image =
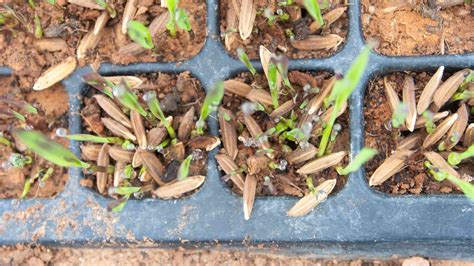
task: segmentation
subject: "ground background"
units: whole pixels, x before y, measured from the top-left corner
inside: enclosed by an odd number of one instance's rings
[[[38,246],[18,246],[12,247],[0,247],[0,265],[122,265],[146,265],[150,264],[155,265],[289,265],[293,266],[302,265],[360,266],[369,266],[373,265],[392,266],[400,265],[407,266],[422,266],[426,265],[437,266],[473,266],[474,262],[451,261],[435,260],[427,260],[419,257],[415,257],[407,259],[395,258],[388,260],[354,260],[350,261],[334,260],[324,260],[311,258],[295,257],[291,257],[274,254],[261,254],[249,252],[213,250],[214,251],[202,250],[189,250],[179,249],[173,250],[129,248],[127,249],[113,249],[109,248],[93,249],[49,248]]]

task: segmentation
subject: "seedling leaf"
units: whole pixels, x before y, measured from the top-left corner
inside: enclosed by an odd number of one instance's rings
[[[146,117],[147,113],[143,108],[138,101],[138,97],[131,91],[130,90],[127,84],[123,78],[120,83],[117,85],[113,87],[113,94],[116,99],[118,99],[121,104],[126,107],[137,112],[143,116]]]
[[[337,171],[339,175],[348,175],[348,174],[356,171],[364,164],[373,158],[378,152],[377,150],[369,148],[364,147],[349,164],[344,168],[340,167],[336,168]]]
[[[177,26],[184,30],[189,31],[191,30],[191,27],[190,22],[185,10],[183,9],[177,9],[176,14]]]
[[[237,54],[241,62],[248,68],[252,75],[254,75],[256,74],[256,70],[251,63],[248,56],[242,48],[237,48]]]
[[[141,45],[143,48],[148,49],[152,49],[155,47],[154,46],[151,35],[147,27],[138,21],[132,20],[130,22],[129,20],[127,31],[130,38],[134,41]]]
[[[321,10],[319,6],[318,0],[304,0],[304,5],[309,14],[313,17],[314,20],[318,22],[321,26],[324,25],[324,21],[322,16],[321,14]]]
[[[279,107],[278,96],[279,98],[279,93],[277,83],[277,79],[278,71],[276,65],[271,62],[269,62],[268,69],[268,83],[270,91],[272,98],[272,102],[274,106],[275,109]]]
[[[220,81],[215,83],[213,87],[208,92],[201,108],[200,118],[196,123],[196,131],[198,135],[202,135],[204,133],[203,130],[205,125],[205,121],[212,112],[216,111],[224,95],[224,81]]]
[[[181,164],[178,170],[177,176],[178,180],[182,180],[186,179],[189,175],[189,168],[193,157],[191,156],[193,155],[189,155]]]

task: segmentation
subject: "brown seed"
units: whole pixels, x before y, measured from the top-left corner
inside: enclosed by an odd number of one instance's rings
[[[115,120],[110,118],[101,118],[101,120],[106,128],[110,130],[114,135],[128,139],[134,141],[136,141],[136,137],[125,127],[121,124]]]
[[[403,88],[403,100],[405,104],[406,104],[408,108],[408,112],[405,121],[407,129],[411,132],[413,132],[415,128],[416,118],[417,120],[416,105],[416,99],[415,92],[416,90],[413,77],[407,75],[405,78]]]
[[[229,156],[233,159],[235,159],[238,153],[237,138],[237,132],[234,124],[232,120],[230,121],[226,121],[225,116],[233,117],[232,113],[228,110],[220,106],[218,115],[219,117],[219,121],[221,137],[223,145]]]
[[[229,5],[227,10],[226,19],[227,24],[226,31],[227,31],[224,38],[225,46],[227,50],[232,50],[233,44],[237,42],[237,34],[231,31],[238,28],[238,21],[237,14],[233,7]]]
[[[98,155],[100,151],[101,147],[100,145],[81,145],[82,157],[84,160],[93,161],[97,161]]]
[[[253,25],[255,20],[256,14],[256,8],[254,4],[253,0],[242,0],[242,3],[240,8],[239,23],[239,30],[242,40],[245,40],[249,38],[252,33],[253,29]]]
[[[144,152],[140,149],[137,149],[134,154],[132,158],[132,166],[133,168],[137,168],[141,166],[142,166],[143,162],[140,153]]]
[[[380,185],[392,176],[397,173],[403,168],[405,164],[405,160],[415,152],[411,150],[397,150],[379,166],[369,179],[369,185],[372,186]]]
[[[263,132],[258,123],[249,115],[244,115],[244,122],[246,126],[246,127],[252,136],[254,138],[258,138],[262,136]],[[270,149],[271,147],[270,142],[269,144],[268,140],[262,140],[264,141],[260,141],[260,147],[263,149]],[[271,153],[267,153],[267,155],[271,160],[275,156]]]
[[[122,161],[117,161],[115,165],[114,171],[113,182],[113,186],[115,187],[119,187],[123,179],[123,171],[126,165],[126,163]]]
[[[464,134],[463,145],[464,147],[468,147],[474,144],[474,123],[471,123],[467,128]]]
[[[314,209],[317,205],[326,200],[327,196],[332,192],[336,184],[336,179],[331,179],[325,181],[319,185],[315,189],[317,194],[319,191],[321,194],[326,196],[319,196],[316,194],[310,192],[310,193],[306,195],[297,202],[287,213],[288,216],[293,217],[298,217],[303,216],[307,214]]]
[[[161,177],[164,173],[164,167],[158,157],[154,154],[150,152],[143,151],[139,153],[139,155],[147,171],[159,185],[163,185],[165,184],[161,179]]]
[[[187,144],[187,146],[191,147],[193,149],[204,149],[207,151],[211,151],[215,148],[221,144],[221,142],[219,138],[215,136],[199,136],[192,138]]]
[[[152,129],[148,132],[147,137],[148,145],[152,147],[156,147],[167,137],[168,133],[165,127],[157,127]]]
[[[98,95],[94,95],[94,98],[102,109],[110,116],[114,119],[119,122],[124,126],[128,128],[131,128],[131,123],[127,116],[123,113],[121,109],[115,104],[113,100],[106,96],[101,94],[96,94]]]
[[[436,0],[435,3],[436,7],[441,7],[439,8],[443,9],[457,5],[461,5],[465,3],[467,1],[463,0]]]
[[[135,56],[140,54],[146,51],[146,49],[144,48],[139,44],[135,42],[131,42],[133,43],[130,43],[121,47],[118,51],[118,53],[122,54],[126,54]]]
[[[137,141],[139,145],[142,149],[147,149],[148,146],[147,141],[147,137],[143,122],[143,118],[142,117],[139,113],[134,110],[130,110],[130,119],[132,126],[132,128],[136,137]]]
[[[33,90],[43,90],[50,87],[66,78],[68,76],[75,70],[76,66],[76,59],[73,57],[69,57],[60,63],[49,68],[38,78],[33,86]]]
[[[232,94],[236,94],[236,95],[244,97],[249,93],[252,88],[251,86],[243,82],[235,80],[228,80],[224,82],[224,87],[226,92],[228,92]]]
[[[115,84],[119,84],[122,80],[125,80],[125,82],[129,87],[130,88],[135,88],[140,86],[143,82],[143,80],[137,77],[133,76],[106,76],[105,79]]]
[[[54,52],[61,51],[65,51],[68,47],[64,39],[58,38],[42,38],[34,41],[34,45],[38,50],[43,51]]]
[[[245,180],[243,194],[243,205],[244,219],[249,221],[254,204],[256,191],[257,182],[255,176],[251,175],[247,175]]]
[[[398,95],[391,84],[390,83],[387,76],[385,76],[384,79],[384,85],[385,93],[392,111],[392,113],[396,112],[398,105],[399,107],[400,101]]]
[[[458,114],[455,113],[445,119],[436,127],[435,131],[427,136],[424,141],[422,147],[426,149],[427,148],[437,143],[448,131],[458,118]]]
[[[184,194],[194,190],[200,187],[204,183],[206,176],[191,176],[183,180],[179,180],[176,182],[174,182],[161,186],[152,193],[156,196],[163,199],[174,198],[178,197]]]
[[[301,50],[313,50],[336,49],[342,43],[344,39],[339,36],[335,34],[329,34],[324,36],[319,36],[311,35],[313,36],[308,36],[308,38],[303,40],[296,40],[291,43],[293,47],[294,47]]]
[[[99,5],[94,1],[88,0],[68,0],[69,3],[84,7],[92,9],[103,10],[105,9]]]
[[[311,161],[307,163],[298,169],[297,172],[298,174],[303,175],[311,174],[319,172],[325,169],[338,164],[343,160],[347,153],[344,151],[339,151],[341,152],[336,152],[331,154]]]
[[[424,154],[427,159],[437,168],[441,169],[447,172],[451,175],[459,178],[460,177],[459,173],[450,166],[448,162],[446,162],[444,158],[439,154],[435,152],[425,152]]]
[[[182,142],[178,142],[178,143],[172,145],[166,149],[167,151],[167,153],[166,157],[170,160],[169,161],[175,160],[179,161],[183,161],[185,156],[185,150],[184,146]]]
[[[294,101],[293,100],[289,100],[282,104],[270,114],[270,117],[274,118],[282,116],[290,112],[295,106],[296,105]]]
[[[444,70],[444,66],[440,66],[436,72],[432,77],[423,90],[419,98],[417,108],[418,115],[420,115],[425,111],[427,110],[433,99],[433,95],[434,95],[441,82],[443,76]]]
[[[260,59],[264,73],[268,81],[268,69],[270,62],[271,58],[275,56],[272,52],[270,52],[267,48],[262,45],[260,45],[259,49],[259,53]],[[276,84],[277,88],[281,88],[282,80],[281,74],[277,73],[277,80]]]
[[[433,96],[434,106],[437,110],[441,109],[445,103],[447,103],[459,87],[464,80],[469,71],[468,69],[464,69],[464,70],[459,71],[454,74],[450,77],[443,83],[438,88]]]
[[[433,115],[432,119],[433,123],[438,121],[448,116],[449,115],[449,111],[446,111],[438,113],[433,114]],[[415,125],[415,129],[417,129],[425,127],[426,121],[426,119],[422,116],[421,116],[417,118]],[[402,130],[407,130],[406,125],[403,125],[399,128]]]
[[[250,175],[254,175],[258,173],[262,170],[266,169],[268,167],[269,161],[267,157],[266,156],[262,156],[255,155],[251,156],[247,159],[248,173]]]
[[[133,151],[125,150],[120,147],[116,146],[111,146],[108,151],[111,158],[115,160],[115,161],[119,161],[127,163],[131,163],[134,155],[134,153]]]
[[[446,147],[447,150],[451,150],[462,138],[464,132],[468,124],[469,116],[469,112],[465,104],[462,104],[458,110],[457,109],[458,118],[448,132],[446,139],[447,144]]]
[[[180,124],[178,130],[178,137],[181,141],[185,141],[188,140],[188,139],[191,134],[192,129],[194,125],[194,119],[195,111],[194,107],[191,107],[185,114],[181,119]]]
[[[98,44],[101,38],[102,34],[94,34],[92,30],[89,31],[89,32],[84,35],[79,44],[77,48],[76,55],[77,59],[81,59],[85,58],[87,54],[91,51],[95,49],[95,48]]]
[[[126,34],[127,32],[128,24],[131,19],[133,19],[137,9],[136,8],[136,0],[127,0],[123,13],[122,21],[122,25],[121,29],[123,34]]]
[[[418,131],[418,133],[413,133],[401,140],[397,145],[397,150],[408,150],[416,148],[421,144],[421,135]]]
[[[317,113],[321,107],[323,103],[325,98],[329,95],[334,85],[336,80],[336,76],[334,76],[329,79],[324,87],[323,86],[322,92],[317,95],[311,99],[311,100],[308,104],[308,114],[310,114]]]
[[[166,25],[169,20],[169,12],[163,12],[161,15],[154,18],[148,27],[150,34],[152,37],[162,33],[166,31]]]
[[[109,147],[107,143],[103,144],[98,156],[97,162],[97,166],[106,168],[109,164],[109,158],[108,151]],[[99,193],[103,194],[107,191],[106,190],[108,175],[106,172],[97,172],[96,175],[96,180],[97,186]]]
[[[333,23],[339,19],[344,13],[346,9],[346,7],[340,7],[338,8],[332,9],[332,10],[323,15],[324,25],[322,26],[327,27],[328,27]],[[318,21],[314,21],[309,25],[310,33],[314,33],[321,28],[321,26]]]
[[[215,157],[219,165],[226,174],[230,176],[230,178],[235,185],[241,190],[243,191],[244,187],[244,183],[243,178],[240,173],[236,172],[238,171],[238,167],[235,163],[231,157],[226,154],[219,154],[215,156]]]
[[[270,93],[264,90],[260,89],[251,89],[249,93],[245,97],[251,101],[257,102],[262,104],[268,106],[273,104],[271,95],[270,94]]]
[[[109,18],[109,16],[108,12],[104,11],[103,11],[99,17],[97,19],[93,29],[93,34],[95,35],[99,35],[99,34],[106,25],[107,22]]]
[[[298,148],[291,152],[286,154],[286,158],[289,164],[297,164],[302,163],[315,157],[318,151],[318,149],[311,144],[308,145],[310,146],[304,149],[300,148]]]
[[[151,182],[153,179],[151,175],[146,172],[148,171],[144,170],[138,177],[138,178],[141,182],[146,183]]]

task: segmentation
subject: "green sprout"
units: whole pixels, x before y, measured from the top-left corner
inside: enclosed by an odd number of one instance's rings
[[[121,104],[129,109],[136,111],[136,112],[145,117],[149,114],[145,111],[138,101],[138,97],[130,90],[128,85],[127,84],[123,78],[120,83],[117,85],[113,87],[113,94],[114,96]]]
[[[290,6],[294,4],[294,0],[285,0],[283,1],[278,1],[278,5],[281,6]]]
[[[360,167],[369,161],[376,155],[378,154],[378,150],[364,147],[345,168],[341,167],[337,167],[336,170],[337,171],[339,175],[347,175],[358,170]]]
[[[317,191],[315,187],[314,188],[313,179],[311,177],[307,177],[306,179],[306,183],[311,193],[315,194]]]
[[[116,10],[109,5],[105,0],[95,0],[96,3],[103,8],[108,12],[111,18],[115,18],[117,13],[116,14]]]
[[[161,108],[159,100],[156,97],[156,93],[152,91],[149,91],[143,95],[143,100],[147,103],[148,107],[153,115],[154,116],[162,122],[171,138],[174,139],[176,138],[176,134],[172,126],[168,120],[166,118]]]
[[[0,144],[7,146],[11,146],[11,142],[6,138],[3,135],[3,133],[0,133]]]
[[[322,16],[320,7],[318,1],[319,0],[304,0],[304,5],[309,14],[313,17],[314,20],[318,22],[321,26],[324,25],[324,21]]]
[[[426,122],[425,123],[425,127],[428,134],[429,134],[433,133],[436,128],[436,126],[433,120],[433,113],[428,110],[424,112],[423,113],[422,115],[424,119],[425,117]]]
[[[31,186],[35,181],[39,179],[40,180],[40,184],[44,183],[53,173],[54,172],[54,168],[51,167],[46,170],[42,169],[39,171],[37,173],[33,178],[29,178],[25,181],[23,190],[21,196],[20,194],[20,199],[24,199],[27,195],[30,190]]]
[[[202,105],[199,119],[196,123],[196,133],[201,136],[204,132],[203,131],[205,125],[205,121],[212,112],[216,111],[224,95],[224,82],[220,81],[215,84],[209,91],[206,96]]]
[[[113,94],[112,92],[115,85],[113,82],[109,81],[97,73],[96,72],[92,72],[83,76],[82,79],[89,85],[110,97],[111,98],[113,98]]]
[[[38,39],[43,37],[43,32],[41,24],[41,20],[39,16],[36,14],[35,13],[34,20],[34,34],[37,39],[38,37]]]
[[[190,165],[193,157],[194,156],[190,155],[180,164],[177,175],[178,180],[182,180],[186,179],[189,175],[189,171]]]
[[[467,100],[472,99],[474,98],[474,91],[463,90],[465,91],[455,93],[452,97],[451,100],[451,102],[463,100]]]
[[[166,26],[170,33],[170,34],[173,38],[176,37],[177,31],[177,26],[182,29],[188,31],[192,30],[191,29],[190,22],[185,10],[183,9],[178,8],[178,6],[179,0],[166,0],[166,4],[169,12],[170,17],[168,22],[167,22]]]
[[[279,103],[278,101],[279,95],[279,91],[277,83],[277,79],[278,71],[276,66],[271,61],[268,66],[268,83],[271,94],[273,104],[275,109],[279,107]]]
[[[28,0],[28,3],[32,9],[35,9],[36,8],[36,4],[34,0]]]
[[[20,169],[27,165],[32,163],[33,161],[31,157],[29,156],[25,156],[21,154],[16,153],[12,153],[9,158],[8,160],[8,164],[16,168],[20,168]]]
[[[282,55],[278,55],[280,56],[273,56],[270,61],[275,65],[278,71],[278,72],[282,78],[285,85],[286,86],[291,89],[293,90],[293,88],[289,80],[288,75],[288,71],[289,61],[287,57]]]
[[[324,129],[319,148],[318,155],[320,157],[324,155],[329,141],[332,130],[334,124],[338,114],[345,103],[349,98],[352,93],[359,82],[366,67],[368,63],[369,59],[370,51],[370,47],[366,46],[361,52],[355,60],[347,72],[343,79],[336,81],[330,95],[325,101],[325,105],[326,107],[333,102],[334,106],[330,118],[326,125]]]
[[[254,75],[256,74],[256,70],[250,62],[248,55],[245,52],[242,48],[237,48],[237,54],[241,62],[248,68],[252,75]]]
[[[115,189],[114,187],[112,193],[115,194],[122,196],[121,198],[108,204],[108,209],[110,212],[110,210],[114,212],[120,212],[125,206],[132,194],[140,192],[141,188],[142,187],[116,187]]]
[[[392,115],[391,123],[393,128],[398,128],[404,124],[405,122],[406,117],[408,114],[408,105],[403,102],[401,102],[396,108]]]
[[[56,4],[56,0],[48,0],[46,1],[52,5],[55,5]]]
[[[118,137],[102,137],[94,135],[88,134],[72,134],[70,135],[62,135],[59,137],[64,137],[71,140],[81,141],[85,142],[100,143],[109,143],[113,144],[122,145],[124,142],[124,140]]]
[[[148,49],[153,49],[154,45],[151,34],[146,26],[139,22],[134,20],[132,20],[128,22],[127,29],[128,34],[131,39],[135,42],[141,45],[143,48]]]
[[[474,201],[474,185],[470,184],[470,183],[465,181],[450,174],[446,171],[435,167],[429,162],[425,161],[424,165],[428,168],[430,173],[433,175],[434,179],[440,182],[446,179],[460,188],[461,190],[469,199]]]
[[[461,153],[453,152],[451,152],[448,156],[448,161],[450,165],[455,166],[459,164],[464,160],[471,157],[474,157],[474,144],[473,144],[465,151]]]

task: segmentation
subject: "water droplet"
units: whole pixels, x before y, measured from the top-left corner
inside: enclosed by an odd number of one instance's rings
[[[63,128],[57,128],[55,134],[59,137],[65,137],[67,134],[67,129]]]
[[[245,115],[249,115],[253,113],[257,108],[257,104],[254,102],[245,102],[241,105],[241,109],[242,111]]]
[[[124,87],[122,86],[114,86],[112,91],[114,96],[116,97],[120,97],[124,95],[126,91]]]
[[[317,192],[316,196],[318,201],[322,202],[326,200],[328,196],[328,194],[326,192],[322,191],[317,191]]]
[[[310,91],[311,89],[311,85],[309,84],[305,84],[303,88],[304,92],[306,92],[306,93]]]
[[[195,160],[202,160],[204,157],[204,152],[200,149],[195,149],[194,151],[193,149],[192,155],[192,159]]]
[[[137,199],[142,199],[144,197],[144,193],[140,191],[133,193],[133,196]]]
[[[333,127],[333,130],[338,131],[340,131],[342,128],[343,127],[339,124],[337,123],[335,123]]]
[[[156,98],[156,93],[153,91],[149,91],[145,93],[142,97],[142,99],[146,102],[147,102],[153,99],[154,98]]]
[[[45,184],[45,182],[44,182],[40,180],[39,180],[38,184],[40,188],[44,188]]]

